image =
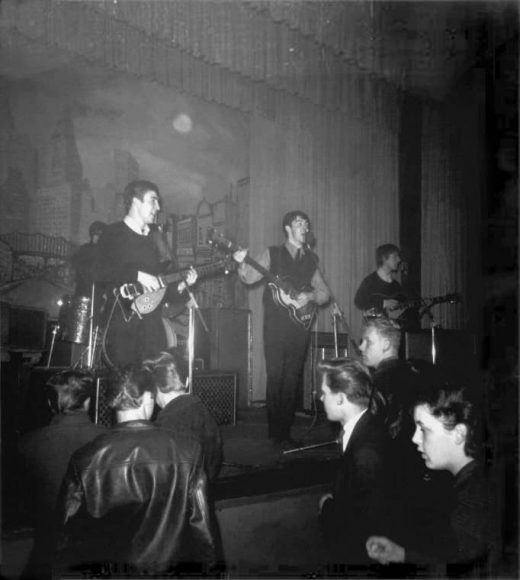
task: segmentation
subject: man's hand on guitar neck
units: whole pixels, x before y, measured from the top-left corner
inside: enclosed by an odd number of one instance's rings
[[[241,249],[233,253],[233,258],[236,262],[240,264],[243,263],[248,251],[248,249]]]
[[[178,292],[181,293],[188,287],[193,285],[197,281],[198,275],[196,271],[192,266],[187,272],[185,278],[185,280],[179,283],[178,286]]]

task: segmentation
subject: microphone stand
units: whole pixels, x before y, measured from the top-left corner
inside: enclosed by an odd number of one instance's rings
[[[334,444],[338,444],[340,439],[336,439],[334,440],[322,443],[313,444],[293,449],[291,449],[283,451],[283,455],[288,454],[322,447],[327,446]]]
[[[348,324],[342,311],[333,297],[334,302],[332,304],[332,314],[334,337],[335,353],[336,359],[339,355],[338,345],[337,328],[337,319],[339,318],[343,325],[348,337],[348,342],[350,345],[350,347],[346,347],[347,352],[347,356],[354,356],[358,357],[360,354],[357,346],[352,339],[352,333],[350,328]],[[351,348],[354,352],[354,355],[350,351]]]
[[[185,290],[188,294],[190,298],[188,331],[188,363],[189,367],[188,383],[189,381],[188,389],[188,393],[191,393],[193,381],[193,370],[194,350],[195,344],[194,340],[195,326],[195,321],[193,311],[194,309],[196,311],[200,321],[206,333],[209,334],[209,329],[200,310],[200,308],[194,295],[185,280]]]
[[[434,317],[431,311],[431,305],[422,312],[422,315],[427,314],[430,320],[431,338],[431,350],[432,364],[436,364],[437,353],[436,344],[436,332],[439,327],[440,329],[440,324],[436,322]]]

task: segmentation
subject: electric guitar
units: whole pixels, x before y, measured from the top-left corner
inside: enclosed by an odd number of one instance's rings
[[[429,298],[425,298],[402,301],[397,300],[397,304],[391,307],[379,309],[374,307],[368,310],[364,311],[363,316],[366,318],[387,317],[399,321],[405,311],[415,308],[421,309],[420,315],[422,315],[434,305],[442,303],[447,303],[454,304],[460,302],[460,295],[457,293],[448,294]],[[391,299],[393,298],[388,296],[376,295],[385,299]]]
[[[293,282],[290,277],[281,277],[273,274],[253,259],[248,254],[243,261],[252,267],[265,277],[272,294],[274,302],[288,311],[289,316],[293,322],[308,330],[312,324],[317,310],[317,305],[313,302],[309,302],[303,307],[298,306],[297,297],[301,292],[313,290],[307,286],[298,288]],[[241,249],[238,245],[219,235],[207,241],[209,244],[220,248],[226,252],[232,254]]]
[[[168,285],[181,282],[185,280],[187,273],[192,269],[185,269],[180,271],[157,277],[161,285],[160,289],[153,291],[146,292],[140,283],[127,283],[122,285],[118,290],[119,296],[125,299],[130,304],[130,308],[140,317],[148,314],[154,311],[162,301],[166,292]],[[199,279],[205,277],[222,272],[229,273],[233,268],[233,262],[228,258],[214,262],[194,267]]]

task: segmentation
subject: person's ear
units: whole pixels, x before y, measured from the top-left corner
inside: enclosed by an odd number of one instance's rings
[[[454,430],[455,434],[455,441],[457,445],[460,445],[465,443],[467,436],[467,426],[464,424],[460,423],[455,426]]]
[[[391,347],[390,340],[387,338],[383,338],[382,341],[382,349],[384,352],[388,351]]]
[[[340,392],[341,393],[337,393],[337,405],[340,406],[344,403],[344,394]]]

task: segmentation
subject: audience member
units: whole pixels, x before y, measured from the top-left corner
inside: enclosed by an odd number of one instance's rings
[[[374,318],[364,322],[360,349],[364,362],[373,369],[372,376],[375,389],[381,393],[385,401],[381,409],[381,418],[392,440],[392,462],[395,470],[399,475],[399,491],[402,510],[400,518],[403,543],[413,537],[418,526],[422,527],[435,542],[439,536],[439,532],[445,528],[449,515],[449,502],[447,498],[451,495],[452,487],[447,474],[443,472],[433,473],[426,468],[412,441],[415,427],[410,408],[418,391],[426,385],[435,384],[440,380],[438,368],[424,361],[407,361],[398,357],[401,339],[401,331],[397,322],[384,318]]]
[[[451,511],[450,525],[446,532],[442,551],[435,551],[439,546],[431,541],[431,537],[425,537],[422,529],[418,528],[414,539],[404,546],[383,536],[372,534],[367,543],[367,552],[371,558],[383,564],[391,562],[439,562],[448,565],[448,574],[475,576],[484,571],[489,547],[489,495],[482,462],[480,456],[482,429],[480,410],[466,388],[440,385],[417,396],[414,406],[414,418],[416,426],[413,440],[427,467],[432,470],[446,470],[452,475],[456,501]]]
[[[391,467],[388,463],[388,451],[389,439],[378,419],[372,412],[373,396],[371,379],[368,369],[358,361],[345,359],[320,362],[318,368],[322,377],[321,397],[328,419],[340,423],[343,427],[341,442],[343,450],[333,492],[322,497],[320,503],[321,515],[328,555],[329,572],[358,573],[360,568],[370,564],[365,547],[366,540],[375,530],[389,529],[394,500]]]
[[[395,321],[385,318],[372,318],[365,322],[362,329],[362,337],[360,349],[364,363],[373,370],[372,376],[375,388],[382,394],[385,400],[384,421],[392,438],[396,437],[402,426],[405,412],[410,403],[415,385],[415,372],[411,364],[399,358],[399,352],[401,337],[401,329]],[[413,431],[410,424],[409,428]]]
[[[30,508],[34,516],[35,535],[34,540],[34,547],[24,574],[24,578],[41,578],[50,577],[54,534],[53,523],[57,497],[70,458],[75,451],[107,430],[102,426],[91,423],[87,412],[94,388],[94,380],[91,374],[81,371],[70,370],[55,375],[47,381],[46,389],[50,407],[54,415],[50,425],[38,429],[24,435],[20,441],[20,452],[27,471],[25,481]]]
[[[60,520],[63,527],[60,540],[59,559],[61,567],[85,571],[85,566],[92,573],[125,574],[172,574],[184,572],[203,574],[216,563],[217,528],[208,503],[206,478],[200,444],[187,437],[175,437],[150,422],[154,407],[153,386],[150,374],[141,368],[124,368],[108,383],[108,402],[116,412],[117,424],[108,432],[73,455],[65,479],[60,502]]]
[[[187,387],[188,373],[188,363],[182,358],[164,351],[155,358],[144,361],[144,366],[151,371],[156,390],[155,394],[156,402],[161,409],[156,419],[156,424],[171,431],[175,437],[183,434],[191,436],[200,443],[204,456],[204,460],[207,474],[210,481],[215,480],[222,464],[222,443],[220,431],[215,420],[206,407],[197,396],[190,393]]]

